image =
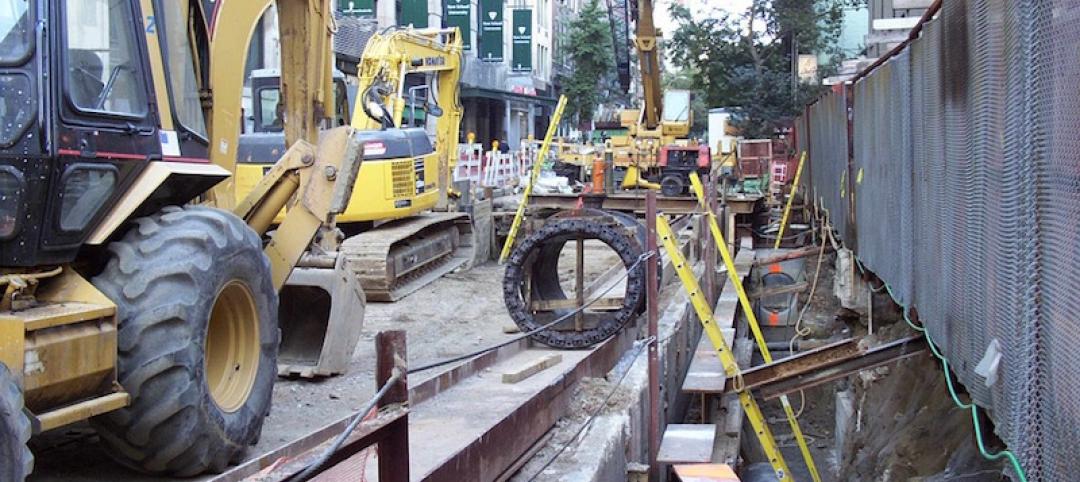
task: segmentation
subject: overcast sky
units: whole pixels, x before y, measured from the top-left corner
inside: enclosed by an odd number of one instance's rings
[[[747,11],[753,0],[686,0],[685,4],[689,6],[693,12],[698,14],[715,15],[716,10],[724,10],[735,13],[743,13]],[[674,33],[676,26],[668,13],[672,0],[657,0],[656,11],[654,15],[654,19],[657,25],[667,37]]]

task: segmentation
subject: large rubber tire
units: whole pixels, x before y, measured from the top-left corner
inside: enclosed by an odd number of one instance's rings
[[[139,219],[122,240],[109,245],[113,257],[93,283],[118,305],[118,381],[131,394],[130,406],[92,419],[92,423],[109,449],[108,454],[124,465],[153,474],[190,476],[209,471],[220,472],[242,455],[245,448],[258,440],[264,419],[270,409],[280,334],[277,321],[278,297],[272,283],[270,266],[257,234],[231,213],[209,207],[167,207],[154,216]],[[239,348],[252,363],[225,364],[248,381],[232,392],[225,410],[215,398],[220,392],[211,390],[210,382],[229,378],[230,373],[215,378],[221,365],[208,361],[207,337],[220,340],[219,321],[214,321],[215,330],[211,332],[211,315],[220,320],[216,305],[224,305],[235,291],[248,293],[245,303],[236,304],[257,314],[257,320],[243,326],[258,327],[232,338],[251,342]],[[220,353],[215,345],[210,352]]]
[[[664,175],[661,180],[661,194],[668,197],[675,197],[683,195],[686,191],[686,186],[685,175],[680,173],[670,173]]]
[[[26,445],[32,434],[31,424],[23,412],[24,400],[15,378],[4,364],[0,362],[0,482],[21,482],[32,472],[34,457]]]
[[[512,251],[505,270],[503,284],[504,301],[509,313],[521,331],[528,332],[539,328],[547,322],[538,319],[529,309],[524,298],[525,273],[532,267],[533,293],[538,299],[568,299],[559,284],[557,268],[559,255],[563,244],[579,237],[601,241],[613,250],[627,269],[635,265],[643,251],[635,236],[628,236],[623,226],[597,222],[592,219],[549,219],[544,226],[524,238]],[[578,349],[591,347],[613,336],[634,319],[644,298],[645,277],[643,268],[638,268],[628,274],[623,305],[620,309],[602,318],[598,325],[580,332],[549,329],[534,334],[531,339],[554,348]],[[567,315],[573,310],[552,310],[555,316]]]

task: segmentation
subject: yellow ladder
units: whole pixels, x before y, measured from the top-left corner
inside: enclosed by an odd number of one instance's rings
[[[774,245],[774,249],[779,249],[781,244],[792,206],[794,200],[797,193],[803,167],[807,157],[807,152],[803,151],[800,158],[792,184],[792,188],[785,206]],[[698,201],[701,202],[700,196]]]
[[[696,172],[691,172],[690,177],[691,185],[699,204],[704,210],[707,216],[711,233],[726,266],[729,279],[735,288],[744,313],[765,363],[772,363],[773,359],[767,345],[752,306],[742,284],[742,280],[738,278],[732,256],[722,235],[714,212],[706,205],[704,188]],[[786,395],[781,395],[780,400],[790,426],[806,465],[814,482],[821,482],[819,474],[790,402]]]
[[[664,215],[657,215],[657,231],[679,277],[690,298],[705,333],[712,343],[728,377],[734,378],[740,402],[753,427],[758,439],[780,482],[793,482],[790,472],[761,411],[751,392],[742,387],[741,373],[730,348],[725,341],[713,315],[712,309],[705,297],[692,271],[678,247],[675,236]]]
[[[543,162],[546,158],[550,148],[554,134],[559,123],[567,102],[566,96],[561,96],[549,124],[544,140],[532,167],[530,179],[524,190],[521,202],[518,208],[506,240],[502,249],[499,260],[500,263],[504,263],[510,254],[523,219],[530,195],[540,173]]]

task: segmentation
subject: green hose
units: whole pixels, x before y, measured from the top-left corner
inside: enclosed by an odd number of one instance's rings
[[[904,320],[912,329],[923,334],[931,351],[942,363],[944,375],[949,393],[956,406],[962,409],[970,409],[977,445],[982,456],[988,460],[996,461],[1002,458],[1007,458],[1021,482],[1027,482],[1026,474],[1015,454],[1009,450],[1005,450],[995,453],[990,453],[986,448],[983,441],[980,424],[978,418],[977,406],[973,403],[965,403],[961,401],[956,392],[949,367],[949,362],[940,352],[932,340],[930,334],[926,328],[913,323],[908,314],[909,308],[898,300],[889,284],[882,281],[884,287],[890,297],[902,310]],[[867,272],[858,259],[853,257],[859,270],[865,274]]]

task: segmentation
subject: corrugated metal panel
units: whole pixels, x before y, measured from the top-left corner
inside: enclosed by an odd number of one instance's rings
[[[813,192],[814,198],[821,208],[827,211],[830,223],[839,233],[844,233],[847,228],[847,163],[848,155],[846,131],[847,127],[846,100],[844,95],[839,93],[829,93],[810,106],[810,154],[812,162]]]

